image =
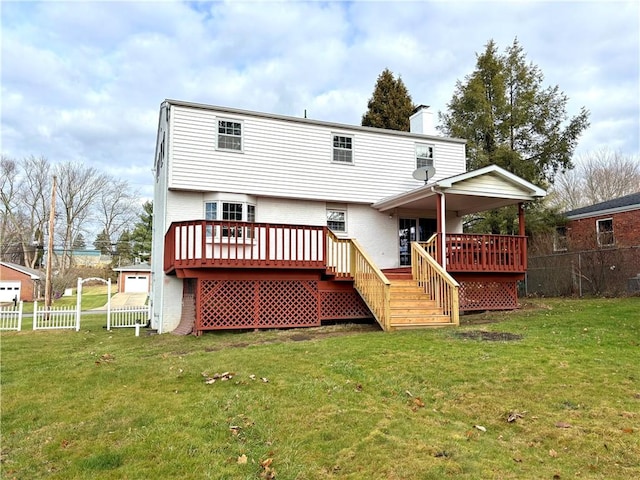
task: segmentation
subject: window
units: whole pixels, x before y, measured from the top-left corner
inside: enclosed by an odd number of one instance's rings
[[[432,145],[416,144],[416,168],[421,168],[426,167],[433,166],[433,151],[434,149]]]
[[[255,222],[256,215],[255,210],[255,205],[238,202],[211,201],[205,203],[205,220],[219,220],[235,222],[238,221]],[[222,237],[242,237],[244,228],[240,228],[224,226],[222,228]],[[210,238],[213,236],[213,226],[208,225],[206,229],[206,236]],[[220,227],[216,227],[215,234],[216,237],[220,236]],[[246,228],[248,238],[252,237],[251,232],[249,227]]]
[[[560,226],[555,228],[553,248],[554,252],[567,251],[567,228],[564,226]]]
[[[597,237],[598,245],[602,247],[607,246],[613,246],[615,243],[613,225],[613,221],[611,218],[609,219],[596,220],[596,225]]]
[[[353,163],[353,138],[348,136],[334,135],[333,138],[333,161],[343,163]]]
[[[224,120],[218,120],[218,143],[217,147],[220,149],[242,151],[242,124],[239,122]]]
[[[332,231],[337,232],[346,232],[346,212],[342,210],[327,210],[327,225]]]

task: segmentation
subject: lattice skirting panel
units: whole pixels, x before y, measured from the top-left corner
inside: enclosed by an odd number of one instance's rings
[[[320,291],[321,307],[321,320],[355,319],[374,318],[364,302],[354,289],[345,291]]]
[[[504,282],[486,281],[461,281],[459,293],[460,311],[488,310],[508,310],[518,308],[517,287],[517,282],[513,281]]]
[[[323,320],[347,320],[373,318],[364,302],[353,288],[346,285],[332,286],[316,280],[221,280],[199,279],[197,284],[199,309],[195,331],[231,329],[262,328],[283,328],[319,326]]]
[[[198,281],[200,309],[196,329],[201,330],[263,328],[307,327],[320,325],[317,281],[301,280],[202,280]]]

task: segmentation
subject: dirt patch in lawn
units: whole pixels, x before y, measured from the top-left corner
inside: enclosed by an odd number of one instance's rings
[[[474,330],[470,331],[456,332],[453,336],[464,339],[476,340],[489,341],[517,341],[522,339],[524,337],[522,335],[505,332],[495,332],[479,330]]]
[[[380,327],[376,324],[362,323],[364,324],[342,324],[330,325],[300,329],[278,330],[252,332],[256,335],[254,337],[251,331],[241,332],[244,336],[243,340],[250,340],[237,342],[231,341],[213,346],[205,347],[206,352],[216,351],[227,348],[245,348],[250,346],[292,342],[312,341],[326,338],[381,331]],[[205,335],[211,335],[211,333],[205,333]]]

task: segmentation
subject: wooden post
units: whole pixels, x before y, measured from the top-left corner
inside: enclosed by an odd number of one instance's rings
[[[55,212],[55,201],[57,185],[57,177],[53,176],[49,221],[49,231],[46,268],[45,287],[45,310],[49,311],[52,301],[52,266],[53,248],[54,234]]]
[[[445,248],[446,244],[445,240],[446,230],[446,220],[445,197],[443,192],[437,192],[436,199],[437,230],[438,235],[437,242],[437,259],[441,266],[446,269],[446,253]]]

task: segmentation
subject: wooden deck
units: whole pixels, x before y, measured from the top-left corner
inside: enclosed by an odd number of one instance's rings
[[[380,271],[354,239],[337,239],[326,227],[276,224],[197,220],[173,223],[165,236],[164,273],[195,281],[195,331],[230,328],[275,328],[319,325],[322,319],[363,318],[372,314],[384,330],[458,324],[458,311],[517,308],[517,282],[526,271],[526,238],[495,235],[447,234],[443,240],[446,270],[441,267],[442,255],[437,236],[422,245],[412,244],[412,267]]]

